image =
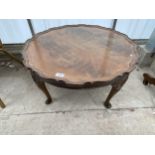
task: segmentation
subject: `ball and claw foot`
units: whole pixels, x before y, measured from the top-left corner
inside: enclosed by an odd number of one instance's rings
[[[104,106],[108,109],[110,109],[112,107],[111,103],[106,103],[105,101]]]
[[[48,99],[44,102],[47,104],[51,104],[53,102],[51,98]]]

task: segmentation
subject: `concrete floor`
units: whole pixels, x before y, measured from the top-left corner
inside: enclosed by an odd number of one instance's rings
[[[106,87],[82,90],[72,90],[55,87],[47,84],[47,86],[54,99],[54,103],[50,105],[44,105],[45,97],[33,82],[29,73],[26,69],[18,68],[12,68],[0,67],[0,96],[7,106],[4,110],[0,108],[0,134],[155,134],[155,86],[144,86],[142,83],[143,78],[142,77],[143,72],[151,72],[148,68],[143,69],[137,68],[131,73],[129,79],[120,92],[111,100],[113,107],[109,110],[105,109],[102,104],[109,92],[111,86]]]

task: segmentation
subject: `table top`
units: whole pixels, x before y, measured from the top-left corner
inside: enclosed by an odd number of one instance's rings
[[[46,31],[36,34],[33,38],[28,40],[25,45],[23,51],[24,62],[25,66],[31,69],[36,72],[42,77],[46,79],[53,79],[58,81],[61,80],[67,83],[72,84],[83,84],[89,82],[93,83],[99,81],[109,81],[120,75],[127,72],[128,73],[133,70],[138,59],[138,54],[137,45],[132,41],[125,35],[110,29],[104,28],[99,26],[87,25],[69,25],[50,29]]]

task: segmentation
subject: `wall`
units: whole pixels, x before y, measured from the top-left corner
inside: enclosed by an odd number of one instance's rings
[[[126,34],[132,39],[148,39],[153,31],[153,30],[155,27],[155,20],[153,19],[147,20],[149,19],[144,19],[142,20],[138,19],[134,20],[128,19],[129,20],[123,19],[125,20],[121,19],[123,20],[118,20],[116,27],[116,30]]]
[[[34,30],[36,33],[41,31],[46,30],[52,27],[56,27],[64,25],[80,24],[96,25],[99,25],[105,27],[111,28],[113,23],[113,20],[111,19],[105,19],[107,20],[103,19],[56,19],[46,20],[42,19],[40,20],[32,20],[32,25],[33,23]]]
[[[7,20],[3,19],[3,21],[1,18],[0,23],[0,37],[3,43],[21,43],[26,42],[24,41],[31,37],[31,33],[28,25],[27,20],[19,19],[18,20],[8,19]]]
[[[3,43],[23,43],[29,38],[31,38],[31,33],[26,19],[14,19],[16,20],[10,19],[6,19],[8,20],[1,19],[0,22],[0,37]],[[155,19],[149,19],[151,20],[144,19],[142,20],[138,19],[132,20],[134,19],[119,19],[116,26],[116,30],[126,34],[132,39],[148,39],[150,36],[152,32],[155,27]],[[83,24],[98,25],[106,27],[111,28],[113,23],[113,19],[45,19],[47,20],[41,19],[32,19],[32,24],[34,28],[35,33],[54,27],[65,25],[76,24]]]

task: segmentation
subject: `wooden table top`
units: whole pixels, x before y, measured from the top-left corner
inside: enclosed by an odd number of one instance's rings
[[[85,25],[71,25],[55,28],[53,28],[35,35],[32,39],[28,40],[25,45],[23,51],[24,62],[25,66],[35,71],[42,77],[48,79],[62,80],[67,83],[76,84],[83,84],[87,82],[105,81],[109,81],[122,74],[126,72],[131,72],[134,68],[139,56],[138,55],[137,45],[126,36],[118,32],[105,28],[99,26]]]

